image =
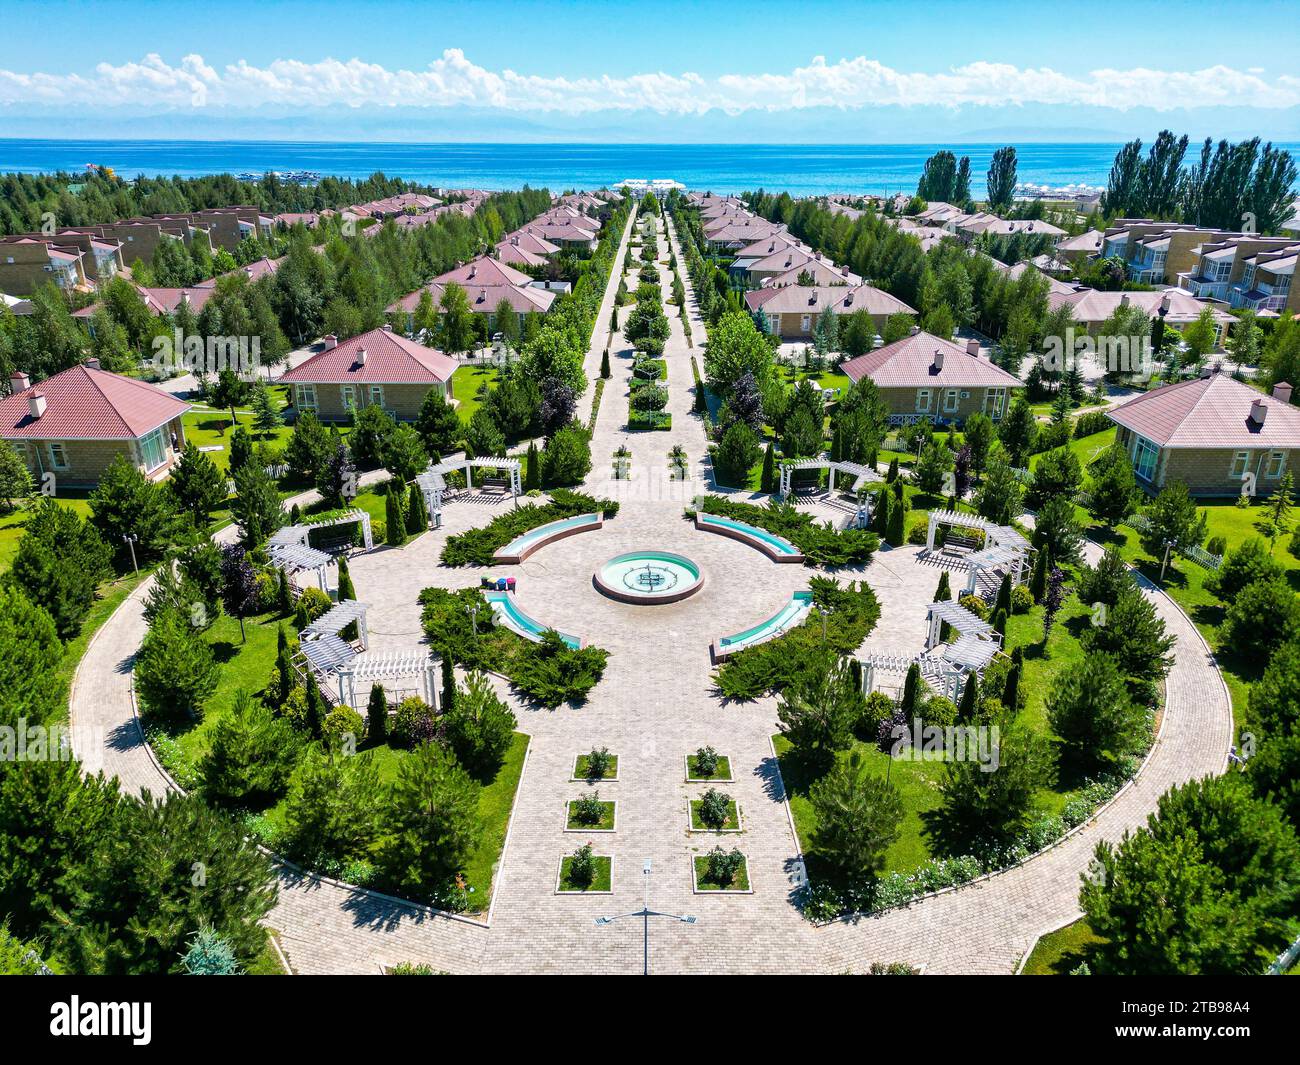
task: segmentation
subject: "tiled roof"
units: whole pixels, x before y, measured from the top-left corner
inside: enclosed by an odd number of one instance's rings
[[[1123,292],[1105,292],[1087,288],[1067,293],[1054,291],[1048,293],[1049,309],[1055,310],[1063,303],[1071,304],[1075,321],[1084,324],[1103,322],[1124,302],[1140,308],[1149,316],[1156,315],[1164,299],[1169,299],[1166,321],[1172,323],[1187,323],[1195,320],[1207,306],[1212,308],[1214,320],[1221,324],[1231,324],[1234,320],[1232,316],[1217,306],[1198,299],[1181,289]]]
[[[855,382],[869,376],[881,388],[944,387],[1020,387],[1022,382],[987,359],[968,353],[965,347],[922,331],[843,363],[840,369]],[[942,368],[935,369],[935,352],[943,352]]]
[[[869,285],[847,286],[843,285],[789,286],[753,290],[745,293],[745,301],[751,312],[760,308],[767,313],[819,313],[830,307],[838,316],[864,310],[874,315],[888,315],[897,313],[916,314],[915,310],[888,293]]]
[[[496,285],[527,286],[533,278],[503,262],[482,256],[438,276],[433,280],[443,284],[454,282],[466,288],[475,285]]]
[[[440,351],[426,347],[381,327],[341,342],[334,348],[321,351],[281,376],[280,381],[287,383],[364,383],[387,384],[411,383],[422,384],[448,381],[458,366],[456,359]],[[365,363],[360,362],[359,353],[363,348],[366,352]]]
[[[1300,448],[1300,408],[1259,392],[1225,374],[1213,373],[1208,376],[1164,386],[1143,394],[1106,412],[1111,420],[1162,447],[1212,449],[1241,448]],[[1250,418],[1252,405],[1257,401],[1263,403],[1267,411],[1263,425],[1256,425]]]
[[[9,439],[118,440],[138,438],[186,412],[190,405],[148,383],[79,364],[21,392],[0,399],[0,437]],[[40,419],[32,419],[29,398],[34,391],[44,395],[47,408]]]

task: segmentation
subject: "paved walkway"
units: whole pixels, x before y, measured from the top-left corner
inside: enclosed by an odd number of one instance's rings
[[[693,927],[659,920],[651,929],[651,970],[665,972],[861,971],[875,961],[908,961],[930,972],[1011,972],[1037,933],[1077,915],[1078,880],[1096,843],[1140,824],[1165,789],[1185,779],[1222,771],[1231,731],[1231,702],[1195,627],[1165,595],[1147,587],[1177,642],[1162,733],[1139,779],[1103,813],[1069,839],[1015,870],[882,916],[814,929],[789,902],[801,866],[768,738],[776,731],[774,699],[728,705],[713,693],[708,645],[716,636],[746,627],[775,611],[811,574],[803,567],[779,566],[737,541],[694,530],[682,517],[682,502],[710,486],[704,427],[692,412],[690,353],[678,317],[665,350],[673,431],[628,433],[626,425],[630,348],[619,334],[595,429],[589,490],[619,497],[624,509],[604,529],[553,543],[518,568],[520,606],[540,619],[611,650],[607,673],[585,705],[548,711],[522,704],[501,684],[531,742],[488,924],[447,918],[312,877],[283,872],[279,902],[269,919],[298,972],[375,972],[384,964],[413,960],[455,972],[638,972],[641,964],[641,924],[633,920],[597,928],[595,917],[636,909],[643,898],[642,862],[652,859],[651,905],[700,918]],[[142,586],[99,631],[80,663],[72,694],[72,721],[100,728],[103,741],[78,752],[89,769],[117,774],[127,789],[161,791],[167,783],[141,742],[131,712],[130,668],[144,631]],[[456,588],[478,583],[478,570],[444,570],[436,561],[445,535],[486,522],[503,505],[470,499],[447,506],[443,532],[425,534],[406,546],[355,556],[350,567],[360,598],[369,603],[373,647],[382,650],[420,643],[418,589],[430,583]],[[694,558],[706,576],[705,588],[681,604],[637,607],[605,599],[588,577],[605,558],[637,547],[670,547]],[[882,599],[882,621],[865,645],[873,650],[912,653],[924,637],[923,607],[938,580],[938,569],[917,563],[915,547],[881,552],[863,574]],[[720,838],[687,832],[686,803],[705,789],[684,783],[684,756],[705,743],[730,756],[735,782],[724,786],[742,805],[745,832]],[[601,797],[618,800],[616,832],[607,835],[564,832],[564,804],[590,787],[570,780],[575,756],[603,744],[619,755],[619,780],[599,785]],[[754,895],[700,897],[691,890],[691,859],[720,841],[747,853]],[[568,898],[553,893],[560,857],[585,841],[616,860],[613,895]],[[612,275],[588,355],[588,370],[596,377],[618,279]],[[666,454],[677,443],[691,458],[692,480],[669,481]],[[622,442],[632,451],[632,479],[612,480],[612,452]],[[705,337],[686,277],[693,338]],[[663,290],[671,293],[667,242],[661,234]]]

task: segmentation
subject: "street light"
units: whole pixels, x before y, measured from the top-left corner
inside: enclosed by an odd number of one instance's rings
[[[134,546],[138,540],[138,536],[132,533],[122,534],[122,539],[129,547],[134,571],[137,575],[139,573]]]
[[[1160,574],[1160,583],[1163,584],[1165,576],[1166,568],[1168,563],[1170,551],[1173,545],[1173,541],[1166,539],[1164,542],[1164,552]]]
[[[476,616],[479,609],[478,604],[467,605],[466,610],[471,618],[472,629],[474,638],[477,638]]]
[[[678,915],[649,909],[649,888],[652,860],[648,858],[643,861],[644,903],[641,910],[613,916],[596,918],[595,922],[597,926],[606,926],[624,918],[640,916],[643,918],[643,975],[648,975],[648,922],[650,917],[664,917],[690,925],[697,924],[697,918],[692,915]]]
[[[824,646],[827,641],[827,619],[830,613],[829,609],[822,605],[818,605],[817,609],[822,621],[822,642]]]

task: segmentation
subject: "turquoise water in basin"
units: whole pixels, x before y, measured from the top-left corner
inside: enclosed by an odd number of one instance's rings
[[[503,556],[516,555],[528,546],[555,533],[579,526],[596,524],[601,515],[590,513],[572,517],[543,525],[528,531],[502,547],[497,553]]]
[[[720,526],[741,532],[762,541],[772,547],[777,553],[785,555],[794,555],[799,554],[798,549],[791,543],[783,538],[758,527],[732,519],[712,514],[700,514],[701,523]]]
[[[541,636],[549,627],[538,622],[520,609],[509,592],[489,591],[484,593],[485,598],[496,614],[501,623],[519,635],[534,642],[539,642]],[[565,644],[574,649],[580,649],[582,641],[578,637],[563,633],[559,633]]]
[[[775,614],[761,623],[739,633],[721,638],[718,643],[721,650],[728,652],[732,652],[774,636],[800,623],[812,606],[812,597],[810,591],[795,592],[790,601]]]
[[[602,565],[598,574],[598,582],[616,593],[652,601],[658,598],[677,596],[698,586],[700,579],[700,568],[689,559],[677,554],[661,551],[637,551],[616,556]]]

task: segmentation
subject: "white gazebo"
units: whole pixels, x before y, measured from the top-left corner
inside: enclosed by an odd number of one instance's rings
[[[301,632],[301,638],[314,640],[328,636],[336,636],[351,624],[356,623],[358,632],[358,642],[363,651],[368,649],[367,604],[354,600],[343,600],[305,627]]]
[[[291,579],[295,579],[299,573],[310,571],[314,573],[319,588],[328,593],[326,569],[333,560],[331,555],[308,546],[304,543],[287,543],[277,544],[273,542],[268,545],[268,551],[271,563],[281,570]]]
[[[857,492],[869,483],[880,479],[878,473],[869,467],[856,463],[845,461],[834,461],[827,459],[808,459],[783,463],[780,468],[780,478],[779,493],[782,499],[787,499],[792,491],[794,471],[812,469],[829,471],[828,492],[834,493],[837,472],[850,476],[854,479],[850,491]]]
[[[434,710],[438,710],[438,695],[435,677],[435,663],[427,651],[422,649],[408,649],[376,654],[355,655],[337,666],[339,701],[357,709],[357,687],[359,681],[363,686],[386,680],[415,678],[423,699]]]
[[[969,572],[966,593],[973,594],[977,588],[979,576],[986,571],[997,570],[1011,575],[1013,586],[1022,583],[1027,563],[1030,546],[1027,540],[1013,527],[995,523],[976,515],[949,510],[934,510],[929,513],[926,546],[927,553],[934,551],[936,534],[940,526],[975,530],[984,534],[984,548],[969,553],[964,556]]]
[[[308,521],[282,527],[272,534],[268,542],[270,548],[297,545],[308,546],[310,531],[348,524],[359,524],[362,530],[364,550],[372,550],[374,543],[369,512],[359,508],[350,508],[343,511],[326,517],[318,521]]]
[[[950,601],[935,601],[926,608],[929,627],[925,648],[927,652],[941,644],[951,649],[952,645],[945,645],[941,635],[945,623],[957,632],[960,640],[966,638],[990,642],[995,653],[1001,642],[1000,634],[994,626],[958,603]]]
[[[473,488],[472,473],[473,469],[491,469],[505,471],[509,480],[510,492],[515,503],[522,492],[520,460],[516,458],[490,457],[451,459],[429,467],[415,478],[415,482],[423,495],[427,512],[435,528],[440,524],[440,516],[446,490],[446,475],[453,472],[463,472],[467,489]]]

